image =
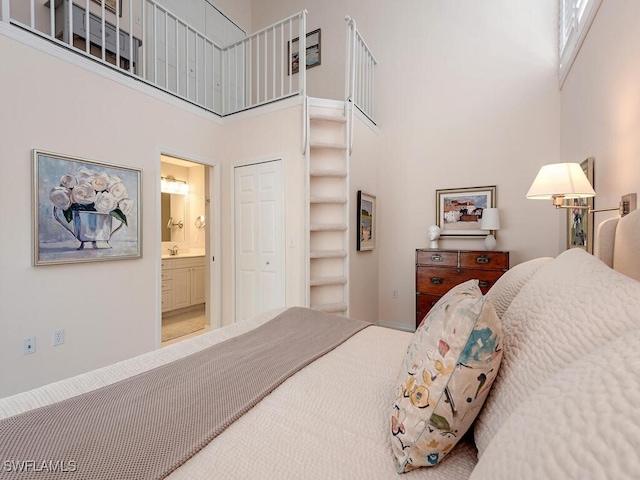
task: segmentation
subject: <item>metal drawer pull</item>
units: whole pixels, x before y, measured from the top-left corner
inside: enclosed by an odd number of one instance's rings
[[[484,256],[480,256],[476,258],[476,263],[481,264],[488,264],[490,260],[489,257]]]
[[[443,261],[443,257],[442,256],[438,254],[435,254],[431,256],[431,260],[434,262],[441,262]]]
[[[435,284],[441,284],[443,283],[443,279],[440,277],[432,277],[431,280],[432,283]]]
[[[479,282],[478,284],[480,288],[486,288],[490,286],[490,282],[489,281],[479,280]]]

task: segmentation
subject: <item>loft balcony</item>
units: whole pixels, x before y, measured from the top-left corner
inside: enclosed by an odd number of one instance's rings
[[[287,98],[306,95],[306,68],[298,69],[298,51],[313,55],[313,46],[308,50],[306,28],[307,11],[302,11],[251,34],[245,32],[209,3],[203,1],[203,15],[187,20],[155,0],[0,0],[0,18],[15,27],[26,30],[62,47],[221,116],[225,116]],[[345,99],[350,100],[373,121],[373,74],[376,61],[355,28],[355,23],[348,18],[350,42],[347,58],[350,65],[345,82]]]

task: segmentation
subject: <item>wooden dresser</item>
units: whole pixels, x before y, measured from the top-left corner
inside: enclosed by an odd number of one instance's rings
[[[416,327],[443,294],[453,287],[470,279],[478,279],[480,288],[484,295],[489,289],[509,268],[509,252],[424,249],[417,249],[416,254]]]

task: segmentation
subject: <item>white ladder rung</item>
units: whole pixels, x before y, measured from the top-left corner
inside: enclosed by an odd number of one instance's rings
[[[328,177],[347,178],[347,172],[342,170],[310,170],[310,176],[315,177]]]
[[[347,225],[345,224],[311,224],[310,227],[310,231],[346,231],[347,229]]]
[[[317,286],[338,285],[346,285],[347,281],[346,277],[342,276],[336,276],[334,277],[321,277],[311,278],[310,283],[311,286]]]
[[[336,303],[312,305],[311,309],[327,313],[334,313],[345,312],[347,309],[347,304],[340,302]]]
[[[310,146],[311,149],[331,149],[346,150],[347,146],[341,143],[316,142],[311,142],[309,146]]]
[[[310,199],[310,203],[313,204],[345,204],[347,203],[347,199],[343,197],[311,197]]]
[[[310,251],[310,258],[313,259],[336,258],[346,258],[347,254],[346,250],[328,250],[320,251],[322,250]]]
[[[310,120],[327,121],[341,123],[346,123],[347,119],[343,116],[337,116],[325,114],[312,114],[314,113],[310,114]]]

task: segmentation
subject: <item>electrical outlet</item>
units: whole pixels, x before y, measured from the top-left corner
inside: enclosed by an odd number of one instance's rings
[[[62,329],[57,329],[59,330],[54,330],[53,335],[53,346],[57,346],[63,344],[64,342],[64,330]]]
[[[25,355],[35,353],[35,337],[30,337],[23,340],[23,355]]]
[[[397,299],[398,297],[398,293],[397,289],[393,289],[392,292],[392,298]]]

